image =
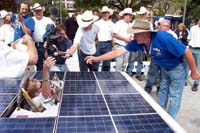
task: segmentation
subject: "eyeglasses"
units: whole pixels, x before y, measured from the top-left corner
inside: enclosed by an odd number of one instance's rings
[[[102,14],[109,14],[109,12],[102,12]]]

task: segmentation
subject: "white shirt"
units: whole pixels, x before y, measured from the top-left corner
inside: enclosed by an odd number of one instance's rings
[[[190,40],[188,45],[194,48],[200,48],[200,27],[197,25],[193,26],[192,26],[190,30]]]
[[[96,23],[99,28],[98,37],[98,41],[111,41],[112,39],[112,35],[114,27],[114,23],[110,20],[106,21],[102,19],[100,19],[100,20],[96,22]]]
[[[41,20],[37,20],[35,17],[31,17],[34,19],[35,23],[34,31],[33,34],[33,38],[35,42],[43,42],[43,36],[46,32],[46,26],[49,24],[54,24],[54,22],[52,21],[53,20],[47,17],[43,16]]]
[[[170,30],[166,32],[170,33],[174,38],[178,39],[177,34],[173,31],[170,29]]]
[[[6,44],[12,43],[14,39],[14,31],[13,27],[9,24],[3,24],[0,28],[0,37],[1,35],[0,39],[1,37],[0,41],[2,41]]]
[[[28,63],[29,57],[28,53],[27,52],[23,52],[18,50],[14,50],[13,48],[8,46],[1,42],[0,43],[0,71],[1,69],[0,75],[0,79],[9,78],[16,78],[22,76]]]
[[[115,24],[114,28],[113,33],[115,33],[123,37],[128,38],[129,36],[127,32],[127,31],[129,24],[130,23],[126,23],[124,20],[120,20]],[[116,38],[114,38],[114,42],[124,46],[127,44],[126,42]]]
[[[80,48],[83,53],[89,55],[94,55],[96,52],[95,39],[97,34],[99,30],[98,26],[94,23],[93,25],[92,23],[92,28],[90,30],[86,30],[86,31],[82,28],[79,27],[77,30],[76,35],[75,33],[74,43],[79,45]]]

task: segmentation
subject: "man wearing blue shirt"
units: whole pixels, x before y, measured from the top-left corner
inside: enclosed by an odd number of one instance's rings
[[[169,99],[169,107],[168,112],[174,119],[179,110],[181,101],[182,94],[185,82],[185,73],[184,69],[186,69],[183,60],[185,58],[191,70],[191,75],[190,75],[192,79],[200,79],[200,74],[196,66],[194,59],[190,50],[184,45],[177,40],[170,34],[164,31],[159,30],[156,32],[150,30],[150,26],[149,22],[140,20],[135,20],[132,24],[128,31],[129,32],[134,34],[134,40],[127,44],[124,48],[125,49],[115,50],[103,55],[98,57],[90,56],[85,59],[87,63],[98,62],[104,60],[111,59],[119,56],[129,51],[145,50],[151,54],[154,58],[156,62],[161,68],[161,73],[162,75],[158,97],[158,101],[159,105],[165,109]]]
[[[28,16],[28,10],[29,12],[28,6],[29,5],[25,3],[21,3],[20,6],[20,10],[19,14],[13,14],[14,28],[14,41],[15,41],[20,38],[24,36],[26,34],[31,36],[32,37],[34,29],[35,23],[32,17]]]

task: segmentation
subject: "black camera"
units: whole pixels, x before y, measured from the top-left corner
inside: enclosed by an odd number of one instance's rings
[[[56,44],[57,39],[61,37],[61,34],[56,34],[56,30],[54,29],[56,29],[54,25],[52,24],[48,24],[46,28],[46,32],[43,37],[44,41],[47,41],[47,47],[46,45],[47,54],[50,56],[57,56],[57,49],[55,44]]]

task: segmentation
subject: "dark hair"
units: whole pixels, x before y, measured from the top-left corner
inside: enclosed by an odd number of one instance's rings
[[[58,24],[56,27],[56,31],[61,31],[62,30],[66,31],[66,27],[62,24]]]

